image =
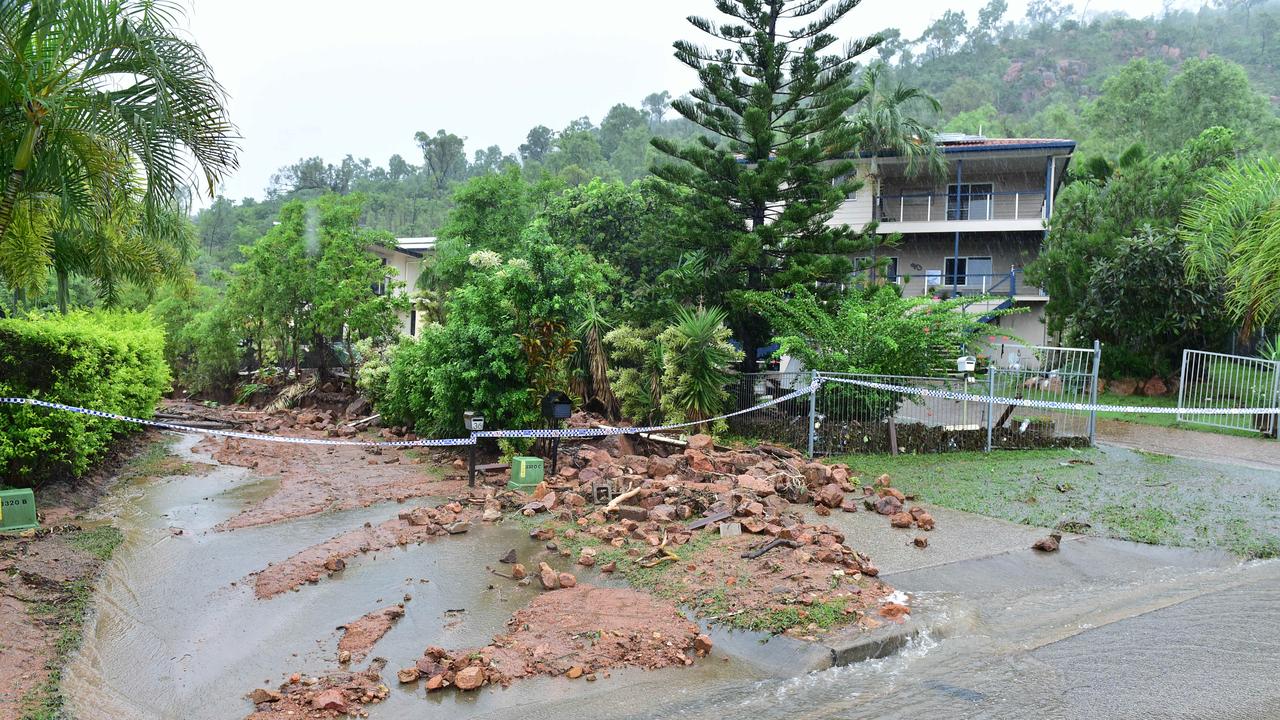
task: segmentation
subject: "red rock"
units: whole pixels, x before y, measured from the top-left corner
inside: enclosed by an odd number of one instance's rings
[[[558,576],[559,587],[564,588],[573,588],[576,584],[576,579],[574,575],[566,572],[561,572]]]
[[[856,500],[852,499],[847,499],[842,502],[840,507],[843,512],[857,512],[858,508],[858,504]]]
[[[904,494],[898,489],[891,487],[885,487],[880,490],[881,497],[895,497],[900,503],[905,502],[906,499]]]
[[[875,485],[881,487],[889,487],[891,484],[891,477],[886,473],[877,477],[875,481]]]
[[[705,634],[699,634],[694,641],[694,651],[700,656],[704,656],[709,653],[713,646],[711,638]]]
[[[918,548],[927,548],[929,542],[927,537],[923,536],[916,536],[913,541],[914,545]]]
[[[447,685],[446,676],[442,673],[431,676],[426,683],[426,690],[429,692],[440,690]]]
[[[696,449],[691,448],[685,450],[684,455],[689,459],[689,466],[692,471],[699,473],[713,473],[717,471],[715,465],[706,454]]]
[[[816,515],[823,517],[827,517],[831,515],[832,511],[828,506],[820,504],[816,505],[814,510]]]
[[[923,512],[916,516],[915,516],[917,527],[922,530],[930,531],[934,528],[934,519],[930,513],[926,512]]]
[[[815,497],[815,502],[830,508],[839,508],[844,501],[844,491],[840,486],[834,483],[830,483],[822,487],[817,493]]]
[[[600,567],[600,571],[604,573],[611,573],[616,571],[616,562],[610,562]]]
[[[706,452],[711,452],[714,448],[714,440],[711,436],[703,434],[698,434],[688,438],[687,445],[688,449],[698,450]]]
[[[912,526],[914,520],[909,513],[900,512],[890,516],[890,523],[892,527],[899,528],[908,528]]]
[[[902,511],[902,503],[898,498],[891,496],[884,496],[875,501],[874,506],[875,511],[882,515],[893,515]]]
[[[579,474],[579,470],[569,465],[563,465],[558,469],[558,473],[562,478],[569,479],[576,478]]]
[[[806,483],[810,489],[814,489],[819,488],[827,484],[830,480],[831,467],[819,462],[810,462],[801,467],[801,473],[806,478]]]
[[[469,666],[457,672],[454,679],[454,685],[459,689],[465,691],[473,690],[482,686],[485,682],[484,668],[477,666]]]
[[[664,523],[673,522],[676,518],[677,508],[671,504],[662,503],[655,506],[650,510],[648,515],[649,519]]]
[[[527,571],[524,565],[519,563],[512,564],[512,578],[516,580],[524,579],[527,575]]]
[[[545,562],[540,564],[540,582],[545,590],[554,590],[560,588],[559,574]]]
[[[1033,545],[1033,549],[1043,552],[1055,552],[1059,550],[1060,545],[1061,535],[1053,532],[1049,537],[1043,538],[1036,541]]]
[[[267,689],[259,688],[251,692],[248,697],[252,703],[256,704],[277,702],[282,699],[282,695],[278,692]]]
[[[1142,391],[1145,396],[1158,397],[1163,396],[1169,393],[1169,388],[1162,378],[1154,376],[1143,384]]]
[[[1123,396],[1128,396],[1133,395],[1136,390],[1138,385],[1138,381],[1132,378],[1121,378],[1108,381],[1108,391],[1114,395]]]
[[[347,712],[348,704],[346,698],[342,691],[337,688],[331,688],[318,693],[312,700],[312,708],[319,710],[331,710],[343,713]]]
[[[674,458],[655,457],[650,458],[647,468],[647,473],[651,478],[660,479],[676,473],[677,469],[677,463]]]
[[[736,487],[750,491],[762,498],[775,494],[774,482],[748,474],[741,474],[736,477]]]
[[[397,678],[400,683],[405,684],[414,682],[419,679],[421,672],[416,666],[412,666],[398,670],[397,673]]]

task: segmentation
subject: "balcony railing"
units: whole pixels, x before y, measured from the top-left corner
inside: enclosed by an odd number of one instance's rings
[[[938,275],[917,274],[892,276],[887,280],[902,286],[903,295],[908,296],[930,295],[939,296],[956,294],[960,296],[979,296],[986,295],[1009,296],[1045,296],[1044,289],[1025,283],[1022,270],[1015,269],[1002,273],[962,273],[955,277],[946,274]]]
[[[1044,217],[1045,192],[1041,191],[958,193],[933,192],[878,196],[875,200],[874,219],[883,222],[926,222],[978,220],[1032,220]]]

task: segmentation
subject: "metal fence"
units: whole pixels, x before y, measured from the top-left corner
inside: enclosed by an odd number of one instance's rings
[[[1194,409],[1213,408],[1263,408],[1280,407],[1280,362],[1242,356],[1184,349],[1178,392],[1179,421],[1259,434],[1275,438],[1280,421],[1275,413],[1248,415],[1209,415],[1196,413]]]
[[[1055,410],[1036,410],[993,403],[987,397],[1010,397],[1084,404],[1096,399],[1097,349],[1033,347],[995,343],[985,348],[975,372],[926,377],[823,373],[824,377],[866,380],[877,383],[973,395],[973,400],[941,398],[903,392],[873,389],[842,383],[826,381],[814,395],[784,402],[756,413],[748,413],[729,420],[730,431],[744,437],[787,444],[820,455],[889,452],[928,452],[1080,446],[1091,444],[1095,425],[1093,413]],[[806,372],[743,374],[739,379],[736,394],[737,409],[744,409],[810,384],[814,373]]]

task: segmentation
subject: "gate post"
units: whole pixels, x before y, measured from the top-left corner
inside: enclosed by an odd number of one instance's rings
[[[1095,339],[1093,347],[1093,361],[1091,375],[1090,402],[1093,406],[1097,404],[1097,394],[1100,364],[1100,341]],[[1088,427],[1089,433],[1090,447],[1096,446],[1096,432],[1097,412],[1096,407],[1090,410]]]
[[[810,394],[807,448],[807,454],[810,459],[814,457],[816,413],[816,397],[821,385],[817,387]],[[816,370],[811,372],[811,384],[820,377],[820,373]]]
[[[985,452],[990,453],[992,449],[993,441],[994,413],[994,382],[996,370],[993,362],[989,362],[987,368],[988,381],[987,416],[987,420]]]
[[[1273,387],[1271,395],[1271,406],[1278,409],[1271,417],[1271,433],[1273,438],[1280,440],[1280,361],[1276,361],[1273,365]]]

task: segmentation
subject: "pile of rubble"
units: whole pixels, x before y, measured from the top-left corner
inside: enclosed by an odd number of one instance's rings
[[[427,692],[453,687],[466,692],[487,685],[508,685],[515,680],[540,675],[553,675],[592,681],[612,668],[633,667],[651,669],[692,664],[694,656],[704,655],[711,650],[711,640],[683,616],[673,604],[633,590],[571,584],[535,597],[529,605],[515,612],[507,623],[509,630],[484,647],[454,652],[430,646],[416,663],[397,672],[400,683],[424,681]]]
[[[381,672],[386,662],[379,659],[372,662],[369,668],[363,671],[331,673],[321,677],[306,676],[296,673],[277,690],[259,688],[249,693],[248,698],[255,706],[255,710],[246,720],[263,720],[311,718],[367,717],[366,705],[382,702],[389,694],[389,688],[382,682]]]

